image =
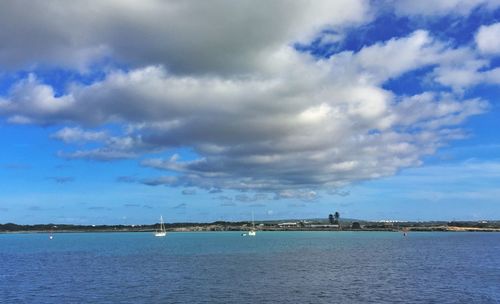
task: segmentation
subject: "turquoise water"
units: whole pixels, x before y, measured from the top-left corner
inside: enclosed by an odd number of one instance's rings
[[[56,234],[54,240],[49,240],[47,234],[0,234],[0,303],[265,303],[500,303],[500,233],[411,233],[405,238],[400,233],[386,232],[258,232],[257,237],[242,237],[236,232],[195,232],[189,233],[171,233],[165,238],[155,238],[151,233],[78,233]]]

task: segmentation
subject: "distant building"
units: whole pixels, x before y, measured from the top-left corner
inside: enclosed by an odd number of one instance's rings
[[[280,223],[277,225],[281,228],[288,228],[297,227],[298,225],[298,223],[296,222],[286,222],[284,223]]]
[[[339,228],[339,225],[337,224],[310,224],[312,225],[308,225],[308,227],[313,228]]]

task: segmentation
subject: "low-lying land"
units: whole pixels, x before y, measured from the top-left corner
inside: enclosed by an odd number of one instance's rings
[[[272,221],[256,222],[255,230],[268,231],[378,231],[465,231],[476,232],[481,231],[496,232],[500,232],[500,221],[465,221],[441,222],[437,221],[431,222],[394,222],[384,221],[380,222],[360,221],[350,220],[331,224],[327,222],[317,221]],[[10,223],[0,224],[0,233],[16,233],[43,232],[47,233],[64,232],[151,232],[157,230],[160,224],[142,225],[85,225],[51,224],[21,225]],[[249,222],[231,222],[219,221],[210,223],[179,223],[165,224],[166,230],[179,232],[186,231],[242,231],[249,230],[253,225]]]

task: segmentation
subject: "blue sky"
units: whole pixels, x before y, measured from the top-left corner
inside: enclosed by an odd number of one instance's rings
[[[161,213],[168,222],[190,221],[247,220],[253,211],[258,219],[316,218],[337,211],[344,217],[377,220],[467,220],[500,219],[500,140],[498,134],[500,127],[500,3],[496,1],[296,1],[275,1],[265,5],[251,1],[183,1],[151,1],[145,2],[101,1],[61,3],[55,1],[34,2],[31,11],[16,3],[0,3],[0,168],[0,223],[138,224],[156,222]]]

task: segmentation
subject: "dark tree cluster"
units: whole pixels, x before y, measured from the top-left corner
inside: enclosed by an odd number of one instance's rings
[[[335,212],[334,214],[329,214],[329,223],[332,224],[339,224],[339,220],[340,216],[339,212]]]

